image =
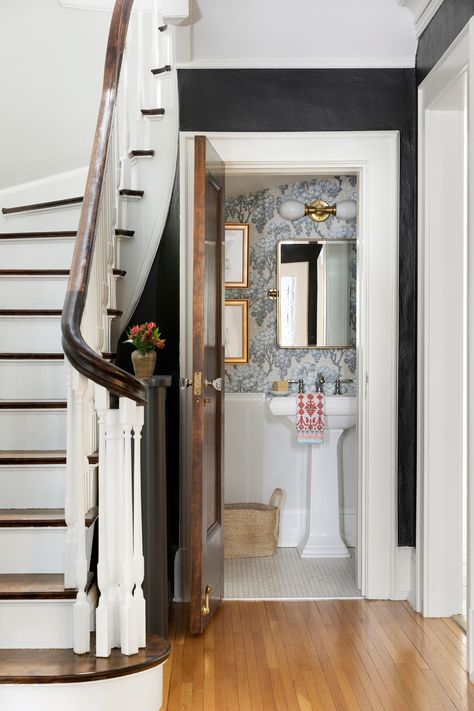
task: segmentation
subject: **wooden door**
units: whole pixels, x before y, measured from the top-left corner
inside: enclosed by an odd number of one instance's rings
[[[224,369],[223,312],[224,274],[223,270],[224,248],[224,165],[204,135],[196,136],[195,142],[194,235],[193,310],[193,366],[191,528],[191,595],[190,624],[192,633],[201,633],[218,607],[223,596],[224,572],[223,526],[223,439],[224,393],[223,389]]]

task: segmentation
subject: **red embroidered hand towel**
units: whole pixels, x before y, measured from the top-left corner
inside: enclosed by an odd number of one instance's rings
[[[325,396],[321,393],[297,394],[297,415],[296,428],[297,442],[300,443],[322,444],[324,442],[325,422]]]

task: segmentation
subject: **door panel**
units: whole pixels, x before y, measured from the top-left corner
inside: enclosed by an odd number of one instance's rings
[[[224,166],[205,136],[196,136],[195,142],[194,235],[193,308],[193,380],[191,550],[191,600],[190,623],[192,633],[201,633],[219,605],[223,595],[223,570],[224,562],[223,539],[223,439],[224,393],[223,388],[224,366],[223,323],[224,193]],[[210,592],[206,599],[206,587]],[[221,378],[222,390],[218,386]]]

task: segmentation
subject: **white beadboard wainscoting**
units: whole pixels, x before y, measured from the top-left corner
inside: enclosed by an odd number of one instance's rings
[[[265,393],[226,393],[225,398],[226,417],[225,424],[225,503],[248,502],[268,503],[272,492],[278,486],[285,491],[285,499],[281,514],[279,547],[296,547],[305,533],[308,503],[309,446],[296,443],[296,437],[289,421],[273,415],[265,405]],[[343,476],[340,482],[340,501],[341,531],[348,546],[356,546],[357,526],[357,440],[356,428],[352,428],[343,434],[341,450]]]

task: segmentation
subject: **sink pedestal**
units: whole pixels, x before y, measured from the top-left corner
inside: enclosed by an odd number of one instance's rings
[[[298,547],[301,557],[306,558],[326,557],[331,558],[348,558],[350,554],[340,535],[339,502],[338,469],[338,444],[344,429],[331,429],[326,431],[324,444],[318,445],[311,445],[310,459],[309,500],[309,508],[306,534]]]

